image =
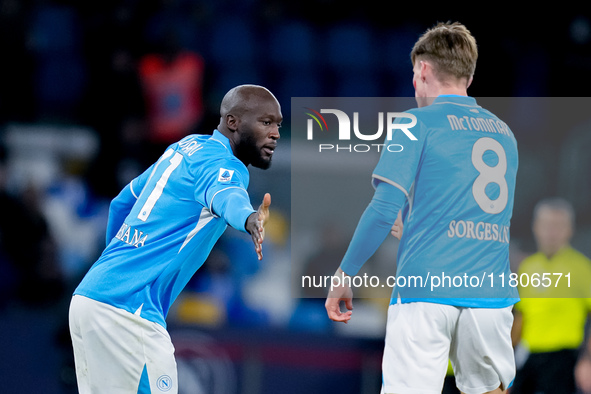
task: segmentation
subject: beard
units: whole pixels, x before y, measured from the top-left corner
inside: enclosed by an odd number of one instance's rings
[[[272,163],[272,158],[270,157],[263,157],[260,152],[260,150],[257,150],[258,154],[255,154],[251,161],[252,166],[264,170],[269,169]]]
[[[249,135],[244,138],[241,143],[237,150],[238,155],[237,156],[244,159],[245,163],[250,164],[254,167],[265,170],[270,168],[272,160],[271,156],[264,155],[262,148],[258,146],[254,138]]]

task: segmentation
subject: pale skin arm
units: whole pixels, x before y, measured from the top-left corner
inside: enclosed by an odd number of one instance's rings
[[[353,307],[352,298],[353,300],[353,295],[351,287],[343,279],[349,276],[339,267],[333,276],[337,278],[333,281],[333,285],[326,299],[325,306],[329,317],[332,321],[347,323],[351,318]],[[342,312],[340,308],[340,302],[344,300],[345,306],[348,310],[346,312]],[[338,283],[338,286],[334,285]]]
[[[264,238],[264,226],[269,218],[269,207],[271,203],[271,196],[267,192],[264,196],[263,201],[256,212],[252,213],[247,219],[245,227],[248,232],[251,235],[259,261],[262,260],[263,256],[262,251],[262,245]]]
[[[350,282],[344,283],[343,279],[349,276],[339,267],[333,276],[335,279],[332,287],[326,299],[325,306],[329,318],[334,321],[347,323],[351,319],[353,307],[353,293],[351,288],[349,285]],[[403,224],[400,210],[398,216],[391,230],[391,234],[395,237],[400,240],[403,230]],[[346,313],[341,311],[340,306],[341,301],[343,301],[347,309]]]
[[[591,394],[591,340],[588,340],[584,351],[575,368],[575,378],[577,386],[582,394]]]

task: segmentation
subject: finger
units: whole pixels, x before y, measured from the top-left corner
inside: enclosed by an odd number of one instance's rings
[[[259,210],[262,211],[267,212],[271,204],[271,197],[270,193],[265,193],[263,200],[260,206],[259,205]]]
[[[332,316],[331,318],[331,314],[329,314],[329,318],[333,321],[338,322],[342,322],[347,323],[351,318],[352,312],[348,311],[344,313],[339,310],[335,311],[333,311]]]
[[[264,235],[265,231],[264,230],[264,224],[263,222],[259,220],[258,223],[258,231],[261,236],[261,239],[264,239]]]
[[[255,251],[257,255],[258,260],[262,260],[263,257],[262,248],[261,246],[257,246],[255,249]]]
[[[353,303],[352,298],[346,298],[344,299],[346,308],[350,311],[353,310]]]
[[[269,211],[269,205],[265,205],[265,201],[263,201],[263,203],[259,206],[257,214],[258,214],[258,218],[260,225],[261,228],[266,224],[269,219],[270,214]]]
[[[350,310],[342,314],[344,317],[344,323],[348,323],[349,319],[350,321],[352,316],[352,310],[351,312]]]
[[[260,232],[256,231],[254,231],[251,236],[255,248],[255,252],[257,253],[258,260],[262,260],[263,257],[262,252],[262,243],[263,241]]]
[[[394,236],[394,237],[399,239],[399,233],[398,229],[394,228],[391,231],[391,235]]]
[[[326,303],[325,301],[325,306],[329,319],[333,320],[334,321],[338,321],[339,317],[340,311],[338,307],[338,299],[334,298],[327,298]]]
[[[268,209],[271,203],[271,197],[270,193],[266,193],[264,196],[262,205],[264,209]]]
[[[331,320],[340,322],[344,322],[348,321],[351,317],[352,312],[350,310],[344,313],[340,309],[340,301],[343,300],[347,303],[347,299],[331,297],[329,295],[325,303],[325,307],[327,311],[328,315]],[[352,309],[352,301],[350,298],[348,308]]]
[[[350,311],[343,313],[339,310],[338,303],[335,303],[331,302],[329,306],[327,301],[327,305],[326,307],[328,316],[330,320],[337,322],[345,322],[345,323],[349,320],[350,320],[352,312]],[[337,301],[336,299],[333,300]]]
[[[261,241],[257,243],[259,244],[258,245],[256,249],[257,254],[258,258],[258,260],[262,260],[263,256],[262,247],[262,241]]]
[[[263,244],[265,236],[265,231],[263,225],[263,223],[260,224],[259,233],[259,246],[260,254],[259,259],[262,259],[263,256],[262,253]]]

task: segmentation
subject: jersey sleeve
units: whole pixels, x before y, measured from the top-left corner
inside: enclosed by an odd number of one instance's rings
[[[383,242],[389,233],[396,219],[399,210],[404,202],[405,197],[399,189],[386,183],[379,183],[372,199],[368,206],[362,215],[357,226],[352,239],[341,263],[340,267],[347,275],[356,275],[364,264],[376,251]]]
[[[211,165],[205,173],[206,182],[207,186],[202,196],[196,196],[196,198],[203,198],[205,204],[214,215],[221,217],[231,226],[241,231],[246,232],[245,223],[249,215],[255,212],[251,204],[247,190],[249,179],[249,174],[245,167],[238,164],[230,160],[220,160]]]
[[[138,198],[150,177],[155,165],[153,164],[146,170],[141,174],[131,181],[129,185],[131,190],[131,192],[136,199]]]
[[[398,130],[395,131],[390,141],[385,141],[382,153],[378,163],[372,175],[372,181],[375,188],[380,181],[391,184],[399,189],[409,198],[410,191],[415,179],[425,144],[426,135],[424,125],[418,115],[417,118],[417,124],[413,127],[409,129],[417,139],[413,140],[409,139],[406,134]],[[407,123],[406,119],[401,120],[398,118],[393,121],[400,123]]]
[[[229,225],[238,230],[245,232],[247,231],[245,225],[248,218],[254,211],[247,193],[244,189],[238,188],[228,188],[221,191],[212,202],[212,212],[217,215],[223,218]]]
[[[131,210],[148,180],[154,166],[151,166],[122,189],[120,193],[112,200],[109,208],[109,212],[106,235],[106,243],[108,244],[116,234]]]

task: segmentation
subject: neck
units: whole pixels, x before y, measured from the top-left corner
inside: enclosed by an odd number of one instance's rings
[[[235,140],[237,133],[231,131],[227,128],[222,126],[223,125],[218,125],[217,130],[229,140],[229,142],[233,155],[240,159],[241,158],[237,155],[239,154],[237,147],[237,143]]]
[[[436,89],[434,89],[434,93],[435,93],[434,97],[436,97],[440,95],[456,95],[467,96],[467,88],[466,86],[454,85],[441,85]]]
[[[419,107],[427,106],[432,104],[435,98],[441,95],[456,95],[467,96],[467,87],[458,85],[445,85],[438,83],[431,88],[427,90],[427,95],[424,97],[417,97],[417,102]]]

